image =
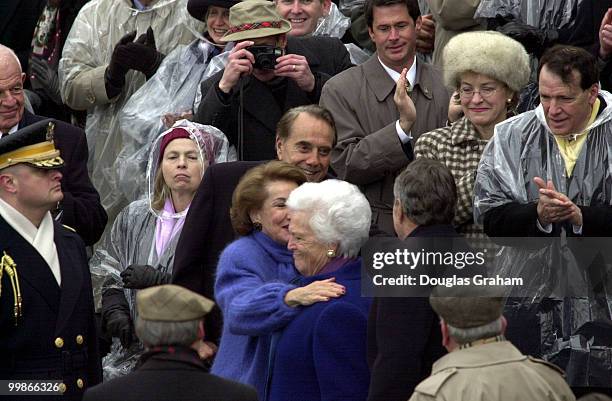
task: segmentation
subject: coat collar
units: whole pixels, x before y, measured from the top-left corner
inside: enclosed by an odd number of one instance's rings
[[[374,53],[362,66],[366,80],[379,102],[384,102],[387,97],[394,94],[396,83],[390,77],[378,59],[377,53]],[[414,90],[419,90],[427,99],[432,100],[432,89],[431,74],[424,74],[424,69],[429,68],[422,59],[418,59],[416,77],[414,86]]]
[[[482,140],[472,123],[471,123],[467,117],[463,117],[451,125],[451,141],[452,145],[456,146],[459,144],[466,142],[478,141]]]
[[[47,263],[31,244],[26,240],[16,231],[0,216],[0,252],[5,252],[14,258],[19,254],[19,260],[15,260],[19,279],[27,282],[29,286],[37,291],[41,298],[45,300],[50,309],[58,314],[60,308],[57,301],[60,300],[60,288]],[[61,266],[61,259],[58,247],[58,257]],[[21,286],[22,292],[25,286]],[[26,310],[29,307],[25,305]]]
[[[522,354],[508,341],[497,342],[479,345],[468,348],[456,350],[447,354],[434,363],[432,370],[432,375],[449,368],[464,368],[484,366],[490,365],[494,362],[503,363],[526,360],[528,357]]]

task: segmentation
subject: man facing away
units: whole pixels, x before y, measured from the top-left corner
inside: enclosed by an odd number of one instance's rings
[[[409,401],[457,400],[497,400],[501,401],[520,400],[541,400],[570,401],[576,399],[563,377],[563,371],[553,364],[521,354],[503,335],[507,324],[502,312],[505,299],[501,296],[494,296],[497,289],[493,287],[454,286],[450,288],[446,287],[437,287],[432,293],[429,300],[432,307],[440,317],[440,329],[442,336],[442,343],[449,353],[434,363],[431,376],[418,385]]]
[[[204,335],[204,317],[215,304],[208,299],[182,287],[174,285],[161,285],[139,291],[136,298],[137,314],[135,325],[136,334],[146,346],[147,352],[142,356],[141,365],[134,371],[125,376],[108,381],[87,391],[83,401],[168,401],[172,400],[191,401],[257,401],[257,395],[254,388],[209,374],[202,361],[206,347],[203,343]]]

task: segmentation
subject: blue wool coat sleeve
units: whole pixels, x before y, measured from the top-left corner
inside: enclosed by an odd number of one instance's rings
[[[330,401],[349,400],[353,401],[364,400],[367,394],[370,377],[366,357],[366,349],[367,317],[354,305],[347,303],[336,303],[331,305],[322,312],[316,324],[313,336],[313,352],[314,362],[321,394],[321,401]],[[338,338],[339,333],[350,334]]]
[[[279,281],[275,278],[266,277],[266,270],[270,269],[270,261],[264,260],[251,253],[247,255],[229,246],[223,253],[219,261],[215,292],[217,301],[223,312],[225,322],[233,334],[254,336],[265,335],[282,328],[292,320],[300,311],[301,307],[291,308],[284,301],[285,294],[296,286]],[[275,263],[272,268],[277,268]]]

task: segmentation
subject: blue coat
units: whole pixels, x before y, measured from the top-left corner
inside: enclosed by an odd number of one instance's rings
[[[326,302],[320,302],[306,308],[286,326],[277,343],[271,381],[269,401],[363,401],[367,398],[370,375],[366,357],[367,345],[367,321],[371,298],[361,297],[361,259],[357,259],[336,271],[303,279],[300,285],[307,285],[314,281],[335,277],[336,282],[346,287],[346,295]]]
[[[211,372],[216,375],[253,386],[258,390],[259,399],[263,399],[267,370],[271,337],[271,333],[284,328],[303,308],[287,306],[284,301],[285,294],[296,286],[289,284],[298,274],[293,265],[292,253],[287,250],[285,246],[277,243],[261,232],[256,232],[232,242],[220,255],[215,286],[216,300],[222,311],[224,320],[221,342]]]

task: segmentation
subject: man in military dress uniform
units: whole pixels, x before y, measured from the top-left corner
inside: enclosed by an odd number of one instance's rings
[[[14,380],[61,381],[58,387],[63,396],[45,396],[40,399],[81,400],[84,388],[101,382],[101,369],[94,321],[92,288],[83,241],[72,229],[60,225],[52,219],[50,212],[63,197],[60,180],[62,176],[59,169],[65,164],[53,142],[54,120],[43,120],[0,139],[0,365],[0,380]]]
[[[521,354],[503,335],[506,328],[506,320],[502,314],[504,303],[503,297],[494,295],[502,292],[492,287],[471,287],[456,286],[451,288],[437,287],[430,298],[430,305],[440,317],[440,323],[443,345],[450,352],[436,361],[432,368],[432,374],[418,385],[409,401],[440,400],[468,401],[479,400],[496,400],[500,401],[515,400],[575,400],[574,395],[563,377],[563,371],[555,365]]]

